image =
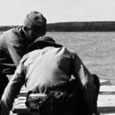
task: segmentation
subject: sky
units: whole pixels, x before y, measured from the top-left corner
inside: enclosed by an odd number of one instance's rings
[[[47,19],[47,23],[63,22],[78,21],[115,21],[115,0],[0,0],[0,25],[22,25],[25,18],[28,13],[35,10],[41,12]]]

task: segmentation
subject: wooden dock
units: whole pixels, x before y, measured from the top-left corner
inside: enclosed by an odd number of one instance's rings
[[[100,91],[98,99],[98,109],[100,113],[100,115],[115,115],[115,85],[112,85],[108,82],[110,81],[105,80],[101,80],[101,84]],[[19,114],[18,115],[27,115],[27,111],[28,112],[25,105],[26,93],[24,89],[22,90],[21,91],[21,92],[18,98],[15,99],[15,101],[13,111],[13,115],[17,115],[18,112]]]

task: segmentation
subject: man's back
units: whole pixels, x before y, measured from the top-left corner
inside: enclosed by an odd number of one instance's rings
[[[12,79],[6,88],[4,93],[2,97],[2,102],[4,106],[3,112],[7,110],[7,111],[11,110],[14,99],[16,97],[20,90],[23,84],[25,84],[27,89],[28,94],[33,93],[43,93],[48,94],[53,91],[54,92],[59,91],[66,92],[66,90],[70,95],[71,93],[72,99],[74,101],[70,101],[69,107],[72,108],[70,107],[74,108],[71,110],[70,115],[72,111],[73,115],[74,114],[79,111],[82,115],[82,112],[85,113],[82,108],[83,103],[85,102],[86,103],[88,108],[85,107],[85,109],[92,113],[96,112],[96,106],[94,101],[96,96],[95,95],[95,85],[93,84],[93,80],[91,75],[90,73],[81,60],[77,54],[69,51],[69,50],[64,47],[57,44],[50,38],[46,38],[45,37],[43,42],[43,37],[42,40],[37,41],[37,43],[32,44],[34,50],[24,56],[15,72],[15,73]],[[75,78],[75,84],[70,85],[72,83],[68,81],[71,79],[72,74]],[[68,88],[72,90],[68,92]],[[78,111],[75,111],[77,107]],[[66,87],[69,85],[70,87]],[[41,45],[41,47],[38,46]],[[81,106],[81,107],[78,106],[82,105]]]
[[[85,100],[83,96],[83,90],[81,84],[80,86],[79,76],[75,75],[74,77],[77,77],[74,84],[70,82],[70,80],[72,76],[72,74],[75,74],[72,69],[74,69],[78,72],[74,65],[76,55],[64,47],[58,47],[58,48],[50,46],[51,47],[46,47],[42,49],[35,50],[25,55],[21,61],[21,66],[18,68],[16,72],[18,77],[15,78],[18,80],[25,79],[25,82],[28,94],[30,95],[30,93],[35,94],[33,93],[49,94],[53,92],[58,92],[56,91],[62,92],[60,91],[68,93],[68,98],[70,95],[70,100],[68,103],[71,105],[66,105],[68,108],[68,110],[66,110],[62,107],[66,106],[64,102],[63,104],[58,106],[59,108],[61,107],[63,111],[62,113],[61,108],[59,112],[59,113],[54,113],[58,115],[61,114],[63,115],[63,112],[70,115],[71,113],[72,115],[76,114],[76,112],[81,115],[82,115],[82,111],[84,113],[88,112],[88,108],[87,108]],[[20,67],[21,67],[22,70],[21,73],[19,73],[17,72],[20,72]],[[25,76],[21,76],[19,75],[23,75],[24,72]],[[78,60],[76,61],[79,61],[79,58],[77,58]],[[78,68],[80,67],[78,64]],[[79,62],[79,63],[83,64],[80,62]],[[17,89],[19,88],[18,86]],[[84,111],[81,110],[83,109]]]
[[[35,91],[33,92],[39,92],[43,93],[43,92],[48,90],[48,88],[54,88],[63,84],[64,84],[70,80],[71,76],[72,58],[71,53],[64,47],[57,48],[53,47],[47,47],[41,50],[36,50],[28,54],[24,57],[24,64],[23,64],[26,69],[27,74],[26,75],[27,82],[26,84],[29,91],[34,89]]]

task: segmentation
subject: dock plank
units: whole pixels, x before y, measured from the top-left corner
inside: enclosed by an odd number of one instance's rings
[[[97,105],[98,105],[98,109],[100,113],[100,115],[115,115],[115,85],[108,85],[108,81],[103,81],[102,83],[101,81],[100,93],[99,93]],[[21,92],[18,98],[16,98],[14,103],[13,110],[14,113],[21,113],[19,114],[23,113],[27,113],[28,112],[25,105],[26,93],[25,89],[23,88],[21,91]]]

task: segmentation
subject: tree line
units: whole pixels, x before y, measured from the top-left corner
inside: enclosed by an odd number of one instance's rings
[[[47,31],[53,32],[54,31],[62,32],[61,31],[67,32],[71,31],[69,32],[84,31],[115,31],[115,22],[113,21],[108,21],[100,22],[96,21],[98,22],[65,22],[55,23],[51,23],[47,24]],[[16,27],[19,25],[14,25],[12,26],[0,26],[0,31],[5,31],[11,28]]]

